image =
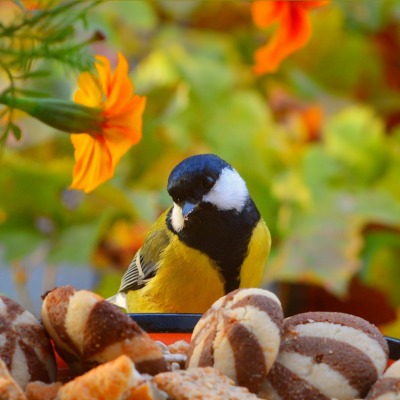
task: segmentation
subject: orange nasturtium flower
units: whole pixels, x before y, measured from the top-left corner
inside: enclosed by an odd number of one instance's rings
[[[32,11],[36,10],[40,8],[40,0],[22,0],[22,3],[26,9],[26,10],[31,11]]]
[[[128,76],[128,64],[123,55],[118,53],[118,64],[112,74],[109,61],[105,57],[97,56],[96,68],[97,76],[87,72],[82,73],[78,82],[79,88],[73,97],[75,101],[86,106],[100,109],[102,120],[99,132],[89,132],[85,134],[72,134],[71,138],[75,151],[75,158],[76,162],[73,173],[73,181],[70,187],[74,189],[80,189],[87,193],[93,190],[99,185],[113,176],[116,165],[129,148],[140,141],[142,134],[142,116],[145,106],[145,98],[134,94],[134,87]]]
[[[252,3],[252,15],[255,25],[261,28],[267,28],[273,23],[277,22],[279,26],[271,40],[255,52],[255,63],[254,70],[257,75],[276,71],[282,61],[289,55],[304,46],[310,38],[311,30],[309,18],[308,14],[309,10],[328,4],[329,0],[316,1],[310,0],[283,0],[277,1],[261,0],[257,0]]]

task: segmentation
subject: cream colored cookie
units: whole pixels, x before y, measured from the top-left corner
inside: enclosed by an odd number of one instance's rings
[[[124,354],[130,357],[135,363],[136,368],[141,372],[152,374],[167,370],[167,366],[160,349],[154,341],[126,314],[117,307],[106,301],[95,293],[84,290],[76,291],[72,286],[62,286],[46,294],[42,306],[42,320],[46,329],[56,344],[56,350],[75,372],[82,373],[100,364],[114,359]]]
[[[259,395],[276,400],[291,398],[299,400],[319,399],[324,400],[334,398],[340,400],[351,400],[357,398],[362,398],[367,394],[371,387],[382,374],[388,361],[388,346],[383,336],[376,327],[363,319],[349,314],[325,312],[310,312],[297,315],[286,319],[284,324],[283,339],[278,357],[265,382]]]
[[[210,366],[217,368],[239,385],[246,387],[252,392],[257,392],[276,359],[280,345],[283,320],[283,314],[280,302],[273,292],[261,289],[254,288],[250,289],[238,289],[217,300],[213,305],[200,319],[194,330],[188,356],[187,368]]]
[[[8,369],[4,361],[0,358],[0,400],[27,400],[21,388],[15,381],[10,374]]]
[[[56,377],[56,366],[53,349],[49,338],[44,328],[34,316],[13,300],[4,296],[0,296],[0,357],[6,364],[14,380],[24,389],[30,381],[40,380],[48,383],[54,381]]]
[[[366,399],[371,400],[400,400],[400,359],[391,365],[385,372],[381,378],[377,381],[371,389]]]

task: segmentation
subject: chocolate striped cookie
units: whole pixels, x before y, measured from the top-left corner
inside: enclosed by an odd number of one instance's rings
[[[2,359],[0,359],[0,400],[26,400],[25,394],[21,388],[16,382],[11,375],[6,365]]]
[[[271,370],[265,383],[258,395],[276,400],[311,400],[315,399],[326,400],[333,398],[340,400],[362,398],[367,394],[371,387],[382,374],[388,361],[388,346],[383,336],[376,327],[363,319],[349,314],[326,312],[308,312],[285,319],[281,348],[276,362]]]
[[[283,321],[283,313],[279,299],[271,291],[253,288],[251,289],[238,289],[217,300],[207,312],[201,318],[194,329],[189,350],[187,368],[212,366],[218,369],[234,381],[238,385],[246,387],[253,393],[258,391],[268,372],[271,368],[277,356],[280,344]]]
[[[34,316],[13,300],[4,296],[0,296],[0,357],[4,362],[11,374],[14,380],[23,388],[31,381],[40,380],[44,382],[53,382],[56,378],[56,365],[53,350],[49,339],[44,328]]]
[[[400,400],[400,360],[398,360],[389,367],[383,375],[374,385],[368,394],[366,398],[368,400]]]
[[[54,341],[57,351],[60,355],[76,373],[82,373],[100,364],[115,359],[123,353],[130,357],[139,371],[153,374],[167,370],[167,365],[157,344],[127,315],[118,308],[92,292],[84,290],[76,291],[72,286],[64,286],[55,289],[45,295],[42,307],[42,321],[47,331]]]

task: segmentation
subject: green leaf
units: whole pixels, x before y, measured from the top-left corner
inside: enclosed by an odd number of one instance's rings
[[[352,107],[343,110],[327,122],[325,136],[325,147],[327,155],[338,161],[342,167],[342,178],[346,180],[351,187],[365,185],[378,178],[384,173],[387,161],[387,149],[385,145],[384,128],[382,120],[370,109],[361,107]]]
[[[131,192],[130,192],[128,196],[131,201],[132,206],[134,206],[136,214],[142,220],[150,222],[154,222],[158,216],[157,202],[157,198],[156,193],[143,190],[136,190]]]
[[[343,10],[346,17],[346,24],[355,31],[361,31],[365,30],[374,32],[381,28],[385,20],[385,15],[396,2],[392,0],[382,0],[378,1],[351,2],[345,1],[339,3],[339,5]]]
[[[16,140],[20,140],[21,138],[21,129],[16,125],[12,123],[10,126],[12,132],[14,137],[15,137]]]
[[[400,233],[386,230],[382,228],[379,230],[372,231],[366,235],[365,246],[363,253],[363,267],[361,275],[365,283],[375,287],[387,294],[393,305],[400,306],[400,292],[398,289],[398,283],[400,280],[400,270],[399,266],[400,252]]]
[[[36,218],[40,216],[46,216],[55,220],[61,220],[65,211],[61,208],[60,196],[62,192],[67,186],[69,179],[67,174],[69,171],[68,166],[53,160],[46,159],[46,168],[43,168],[43,161],[39,159],[35,161],[17,153],[6,153],[2,161],[0,179],[0,185],[2,193],[0,197],[0,205],[9,217],[6,223],[11,223],[20,224],[34,228]],[[34,181],[34,189],[32,185]]]
[[[361,265],[358,256],[362,247],[361,224],[347,209],[345,196],[339,196],[335,198],[329,197],[308,212],[298,216],[285,239],[277,250],[275,256],[270,262],[265,275],[266,281],[277,280],[293,282],[300,282],[319,285],[338,296],[345,295],[350,280],[358,271]]]
[[[44,241],[44,237],[40,235],[33,230],[25,229],[22,227],[17,227],[13,229],[6,228],[0,224],[0,246],[4,249],[6,261],[10,262],[11,261],[24,258],[24,257],[29,255],[39,247]]]
[[[341,1],[326,7],[322,7],[311,14],[313,29],[312,35],[306,48],[294,54],[288,61],[295,70],[300,69],[311,76],[311,81],[320,86],[328,95],[327,100],[336,103],[349,98],[357,98],[356,92],[362,90],[364,84],[368,81],[368,93],[372,90],[381,90],[383,82],[381,78],[381,59],[377,54],[376,47],[373,40],[368,40],[367,35],[360,31],[347,29],[346,22],[347,15],[342,11],[340,5],[347,4],[381,3],[367,0],[362,2]],[[302,90],[300,76],[293,76],[293,72],[289,69],[289,74],[298,88]],[[368,60],[368,62],[360,62],[360,60]],[[312,94],[309,90],[306,94]]]
[[[63,230],[54,244],[51,250],[50,250],[48,258],[49,262],[58,263],[63,263],[67,262],[76,265],[86,265],[90,262],[91,256],[97,242],[100,227],[98,223],[89,224],[78,226],[72,226]]]
[[[329,190],[329,187],[336,184],[342,171],[340,164],[335,159],[328,157],[324,148],[320,146],[310,146],[306,150],[301,168],[301,171],[305,184],[312,194],[314,201],[318,201],[322,197],[326,196],[326,191]]]
[[[49,93],[44,92],[36,90],[26,89],[21,89],[19,88],[15,90],[20,94],[29,97],[47,98],[49,95]]]
[[[190,14],[198,7],[202,0],[192,0],[181,2],[175,2],[167,0],[158,0],[159,6],[162,10],[176,19],[189,18]]]
[[[173,58],[177,71],[188,84],[193,92],[201,101],[206,102],[215,101],[215,98],[232,87],[235,79],[232,69],[219,60],[210,57],[202,56],[198,54],[194,57],[177,49],[174,49]]]
[[[395,228],[400,227],[400,202],[389,193],[387,192],[370,189],[372,190],[367,190],[359,194],[355,199],[353,210],[354,214],[358,216],[365,223],[370,223],[379,224]]]
[[[107,273],[102,276],[98,285],[96,288],[96,292],[103,297],[106,298],[110,297],[115,294],[118,290],[120,286],[122,274],[121,272],[107,271]]]
[[[227,159],[236,161],[238,167],[247,163],[252,159],[252,163],[257,162],[257,157],[253,157],[260,136],[266,137],[267,129],[269,125],[268,116],[265,111],[265,106],[263,100],[255,92],[238,90],[226,97],[222,105],[217,102],[207,107],[207,114],[202,117],[205,118],[203,124],[204,134],[206,139],[215,150],[219,154]]]
[[[50,71],[42,70],[38,70],[36,71],[30,71],[25,73],[21,76],[17,77],[20,79],[37,78],[46,78],[50,76]]]

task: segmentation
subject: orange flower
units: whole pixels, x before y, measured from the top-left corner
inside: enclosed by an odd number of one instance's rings
[[[80,189],[87,193],[91,191],[114,175],[115,166],[130,147],[140,141],[142,134],[142,116],[145,105],[145,97],[134,95],[133,85],[128,76],[128,63],[122,54],[118,54],[118,64],[113,74],[109,62],[105,57],[97,56],[96,68],[98,75],[94,75],[87,72],[81,74],[79,81],[79,88],[73,97],[76,102],[87,106],[101,109],[103,120],[101,124],[101,131],[96,134],[72,134],[71,138],[75,151],[76,164],[74,168],[71,188]]]
[[[26,10],[31,11],[32,11],[36,10],[40,8],[40,0],[22,0],[22,2]]]
[[[254,70],[256,74],[260,74],[276,71],[283,59],[306,44],[309,39],[311,32],[310,23],[308,13],[310,9],[322,6],[328,4],[330,0],[316,1],[309,0],[283,1],[279,1],[257,0],[252,3],[252,14],[255,25],[261,28],[265,28],[277,21],[279,26],[275,34],[268,44],[258,49],[255,53],[255,63]]]

